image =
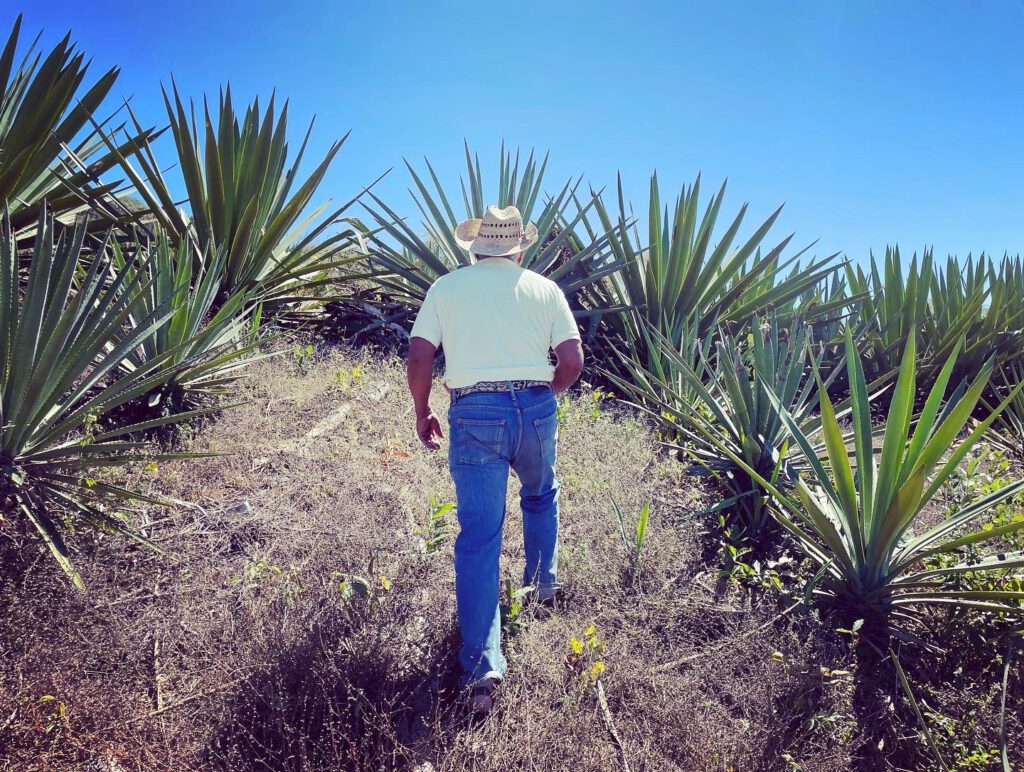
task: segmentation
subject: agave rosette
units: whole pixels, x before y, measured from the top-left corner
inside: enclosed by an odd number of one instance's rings
[[[777,315],[772,312],[762,320],[753,319],[741,335],[723,334],[715,344],[713,359],[706,345],[686,357],[663,336],[653,333],[663,358],[671,367],[679,386],[645,371],[634,362],[625,364],[634,372],[631,381],[609,375],[622,390],[654,405],[687,444],[668,443],[724,479],[732,494],[731,507],[741,531],[755,540],[772,521],[765,492],[746,470],[748,466],[780,488],[794,469],[805,464],[800,451],[789,453],[789,436],[780,406],[812,437],[821,429],[816,414],[819,386],[811,375],[811,367],[820,368],[825,352],[812,356],[810,327],[797,318],[790,328],[782,327]],[[827,389],[836,375],[835,370],[823,385]],[[744,466],[733,462],[733,455],[744,459]],[[723,453],[722,446],[729,448],[730,454]]]
[[[150,270],[144,263],[132,271],[116,271],[103,243],[90,260],[81,256],[86,227],[81,223],[71,231],[55,232],[54,220],[43,212],[37,225],[34,249],[26,282],[21,283],[12,220],[5,213],[0,231],[0,501],[30,522],[77,587],[83,586],[61,532],[63,522],[83,522],[104,530],[135,536],[128,523],[104,510],[103,498],[149,499],[141,494],[88,477],[91,470],[125,465],[142,460],[183,457],[190,454],[151,454],[148,444],[133,439],[131,435],[204,413],[200,410],[112,428],[103,427],[103,417],[117,407],[159,388],[175,371],[172,349],[127,373],[121,371],[122,361],[171,315],[172,309],[165,305],[137,317],[134,328],[128,323],[142,305]]]
[[[422,232],[417,231],[382,200],[370,194],[375,206],[366,208],[380,227],[371,237],[372,263],[388,273],[377,280],[415,309],[421,303],[428,289],[440,276],[472,263],[472,259],[454,240],[454,231],[461,219],[482,218],[487,205],[517,206],[525,222],[534,222],[541,237],[525,251],[523,266],[552,278],[563,289],[578,317],[597,317],[620,310],[614,307],[596,307],[585,303],[585,290],[621,269],[630,257],[611,252],[616,226],[597,228],[587,218],[601,197],[594,191],[584,204],[577,195],[581,180],[567,182],[554,197],[544,197],[543,185],[548,156],[538,161],[532,151],[524,161],[502,145],[499,155],[497,186],[493,199],[485,195],[481,161],[466,146],[467,174],[460,179],[464,216],[457,217],[450,198],[429,160],[425,159],[430,185],[409,162],[405,162],[416,188],[410,192],[422,216]]]
[[[802,550],[821,566],[808,591],[867,621],[866,633],[890,633],[909,640],[921,641],[914,631],[925,607],[940,605],[1020,615],[1024,593],[1013,589],[971,589],[959,580],[983,572],[1019,572],[1024,566],[1024,552],[997,552],[974,558],[974,551],[987,545],[1000,545],[1001,539],[1024,527],[1024,521],[997,527],[976,527],[998,503],[1024,490],[1022,479],[980,498],[937,524],[915,530],[919,517],[973,446],[980,441],[1009,399],[1020,393],[1023,383],[959,441],[994,369],[991,359],[971,381],[963,381],[943,400],[963,343],[958,343],[936,378],[916,422],[912,417],[917,382],[915,339],[909,339],[898,374],[881,446],[876,459],[865,375],[849,329],[844,339],[852,394],[854,464],[827,392],[821,391],[822,434],[826,450],[827,468],[796,419],[778,404],[793,442],[803,450],[810,468],[795,481],[796,501],[786,496],[724,444],[720,447],[777,498],[776,516]]]
[[[118,164],[118,153],[129,153],[155,134],[142,128],[110,151],[102,152],[114,131],[109,118],[98,122],[94,117],[118,77],[119,69],[114,67],[102,74],[93,85],[83,88],[89,65],[83,52],[76,51],[68,34],[44,57],[33,40],[16,65],[22,18],[19,14],[0,56],[0,205],[6,203],[13,230],[20,243],[30,238],[43,206],[62,217],[87,210],[107,222],[123,218],[127,211],[116,196],[119,183],[99,179]]]
[[[145,282],[138,288],[143,299],[129,317],[129,323],[135,327],[160,308],[170,309],[169,315],[125,357],[121,367],[127,371],[144,369],[149,361],[164,361],[173,371],[160,387],[138,399],[151,411],[166,414],[198,408],[215,396],[226,394],[226,387],[239,378],[243,368],[258,358],[250,355],[261,342],[256,335],[261,310],[244,291],[232,294],[217,307],[215,303],[223,280],[225,255],[223,249],[210,258],[195,257],[189,241],[181,241],[175,249],[165,234],[159,230],[154,241],[145,240],[126,256],[116,241],[111,245],[114,267],[132,277],[137,270],[143,270]]]
[[[793,236],[787,237],[772,247],[763,246],[782,209],[777,209],[742,242],[736,242],[748,209],[745,203],[721,234],[716,233],[726,188],[724,183],[702,212],[700,175],[691,186],[683,186],[673,209],[663,208],[657,174],[651,178],[648,206],[648,234],[646,247],[623,193],[621,179],[618,184],[618,211],[614,216],[601,204],[598,209],[602,226],[612,232],[615,256],[624,262],[623,270],[593,288],[593,305],[627,309],[624,313],[608,316],[602,336],[608,345],[599,350],[605,367],[628,378],[627,364],[609,352],[626,348],[643,367],[653,371],[666,370],[661,347],[652,344],[646,330],[653,327],[677,349],[684,345],[683,332],[688,332],[695,317],[697,338],[702,338],[719,326],[729,329],[775,307],[787,325],[785,310],[807,293],[813,293],[820,283],[842,266],[833,255],[804,264],[799,262],[810,246],[784,257]],[[814,307],[814,318],[833,311],[835,304]],[[849,304],[851,299],[841,297],[838,308]]]
[[[118,154],[124,171],[148,209],[137,215],[139,226],[147,228],[146,218],[152,217],[176,246],[183,240],[191,241],[196,255],[224,254],[218,304],[241,291],[271,307],[303,301],[313,288],[365,277],[367,273],[348,270],[365,259],[362,223],[345,215],[358,196],[325,215],[326,202],[307,214],[307,208],[348,135],[333,143],[308,176],[299,183],[298,171],[313,127],[310,123],[295,159],[288,165],[287,104],[278,113],[273,95],[265,112],[256,99],[240,117],[235,111],[229,87],[219,95],[216,124],[205,99],[202,132],[193,107],[187,110],[174,84],[170,94],[164,91],[164,100],[189,205],[189,214],[179,209],[150,144],[146,141],[133,155]]]

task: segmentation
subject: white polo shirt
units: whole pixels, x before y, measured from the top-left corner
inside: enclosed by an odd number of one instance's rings
[[[417,316],[411,335],[425,339],[435,346],[443,345],[446,363],[444,382],[450,388],[462,388],[481,381],[531,380],[551,381],[555,370],[549,359],[549,351],[568,340],[581,338],[571,310],[562,291],[556,283],[505,258],[487,258],[442,276],[430,288]]]

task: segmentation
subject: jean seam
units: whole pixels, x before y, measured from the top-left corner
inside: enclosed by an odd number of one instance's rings
[[[509,395],[518,431],[515,432],[515,441],[510,447],[510,452],[509,456],[510,460],[517,458],[522,438],[522,407],[517,397],[516,389],[511,388],[511,383],[509,383]]]
[[[510,459],[514,459],[517,458],[521,447],[523,434],[523,423],[521,410],[517,410],[517,413],[515,417],[518,431],[516,433],[515,440],[515,444],[513,448],[511,448]]]

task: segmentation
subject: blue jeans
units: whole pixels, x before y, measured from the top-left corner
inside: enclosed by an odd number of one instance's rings
[[[533,387],[525,390],[492,393],[478,392],[460,397],[449,409],[450,450],[449,463],[457,493],[460,530],[454,549],[457,611],[462,639],[460,658],[466,685],[488,678],[502,679],[507,666],[500,647],[499,568],[509,469],[513,468],[520,480],[526,565],[523,585],[534,585],[540,598],[552,597],[560,585],[556,582],[559,487],[554,474],[558,421],[555,398],[548,387]]]

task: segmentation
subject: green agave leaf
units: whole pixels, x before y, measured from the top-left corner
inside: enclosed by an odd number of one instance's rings
[[[889,576],[891,570],[889,566],[890,559],[897,546],[896,540],[919,510],[925,481],[923,469],[919,469],[912,473],[906,483],[897,491],[888,508],[878,521],[878,530],[868,542],[868,563],[873,575],[880,580]]]
[[[804,520],[812,526],[815,534],[825,542],[829,549],[830,559],[839,564],[847,577],[855,581],[860,576],[852,559],[848,532],[840,532],[839,523],[822,507],[811,490],[802,480],[798,480],[795,487],[806,514]]]
[[[900,571],[926,557],[946,550],[946,543],[942,540],[985,514],[998,504],[1024,490],[1024,478],[993,492],[972,503],[944,521],[933,527],[920,536],[911,540],[897,553],[896,566]]]
[[[36,528],[48,548],[61,568],[79,590],[85,590],[85,585],[81,576],[74,568],[68,549],[56,527],[45,511],[31,498],[23,493],[17,496],[20,508],[25,515]]]
[[[857,497],[855,482],[844,438],[840,429],[832,406],[816,369],[815,374],[822,397],[820,401],[823,423],[823,435],[825,440],[829,462],[835,479],[835,488],[841,509],[845,513],[845,518],[856,553],[857,561],[866,562],[865,535],[863,531]]]
[[[235,114],[229,86],[221,95],[215,117],[204,98],[202,131],[193,108],[188,111],[173,79],[169,90],[163,89],[164,101],[192,216],[186,221],[179,213],[168,183],[162,176],[150,143],[145,141],[131,154],[115,153],[112,142],[107,145],[176,248],[185,240],[191,244],[198,267],[204,254],[223,251],[226,257],[221,284],[214,303],[218,306],[237,293],[244,292],[256,302],[281,306],[279,298],[305,288],[305,277],[332,269],[335,255],[362,242],[362,234],[353,229],[347,237],[336,234],[318,242],[351,202],[323,217],[324,206],[308,217],[303,214],[348,135],[332,144],[304,180],[297,175],[313,127],[311,122],[291,166],[287,166],[287,103],[278,113],[273,95],[265,111],[261,110],[258,99],[248,106],[241,121]]]

